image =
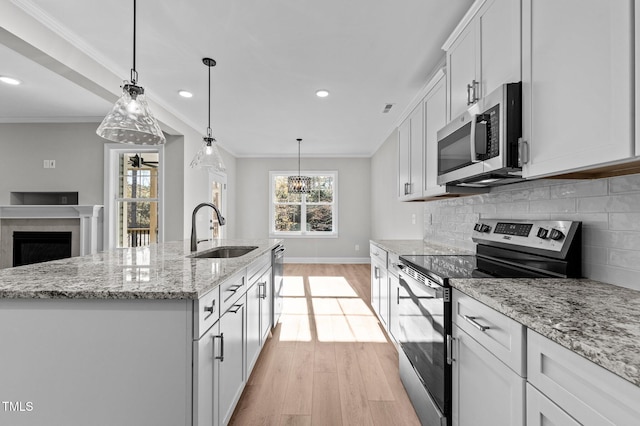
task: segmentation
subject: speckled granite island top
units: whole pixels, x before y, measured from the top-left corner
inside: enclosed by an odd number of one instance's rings
[[[449,282],[455,288],[524,325],[528,328],[573,351],[612,372],[640,386],[640,292],[587,279],[486,279],[453,279]]]
[[[126,299],[197,299],[277,245],[282,240],[272,239],[257,240],[223,240],[218,243],[206,242],[198,245],[198,252],[207,250],[217,246],[257,246],[258,248],[241,257],[228,259],[198,259],[186,257],[191,254],[189,240],[155,244],[145,247],[112,250],[90,255],[0,270],[0,298]]]

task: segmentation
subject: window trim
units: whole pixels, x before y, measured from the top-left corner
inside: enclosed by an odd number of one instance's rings
[[[269,171],[269,237],[274,238],[338,238],[339,234],[338,217],[338,181],[338,170],[333,170],[308,171],[300,171],[300,175],[307,176],[321,176],[332,175],[334,182],[334,188],[332,210],[333,232],[319,231],[308,231],[304,230],[296,231],[275,231],[275,210],[274,206],[276,205],[274,198],[275,190],[275,176],[293,176],[298,175],[298,171]],[[306,211],[306,202],[301,202],[302,207],[301,212],[301,217]],[[314,206],[317,203],[309,203]]]
[[[157,145],[151,146],[122,144],[118,143],[104,143],[104,150],[105,167],[104,172],[104,192],[103,245],[104,249],[112,249],[117,247],[117,240],[116,236],[117,224],[117,210],[116,206],[118,195],[119,184],[118,179],[118,173],[119,155],[122,153],[133,152],[149,152],[158,153],[159,157],[158,178],[158,233],[157,242],[162,242],[164,239],[164,145]]]

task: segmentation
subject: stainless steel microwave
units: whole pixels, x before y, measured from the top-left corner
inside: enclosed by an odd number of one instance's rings
[[[505,84],[483,98],[454,120],[437,132],[438,174],[437,183],[451,185],[475,187],[486,187],[515,182],[523,179],[519,153],[519,144],[522,133],[521,82]]]

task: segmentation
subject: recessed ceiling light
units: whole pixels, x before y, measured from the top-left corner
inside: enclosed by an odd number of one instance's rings
[[[0,81],[2,81],[4,83],[11,85],[17,85],[21,84],[21,81],[10,77],[4,76],[0,76]]]
[[[182,90],[178,91],[178,93],[179,95],[185,98],[189,98],[193,97],[193,93],[190,92],[185,90]]]
[[[323,98],[329,96],[329,91],[322,89],[316,91],[316,96]]]

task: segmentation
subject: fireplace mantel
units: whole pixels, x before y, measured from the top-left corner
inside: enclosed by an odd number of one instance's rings
[[[80,255],[92,254],[98,252],[98,223],[103,205],[5,205],[0,207],[0,220],[9,219],[80,219]]]

